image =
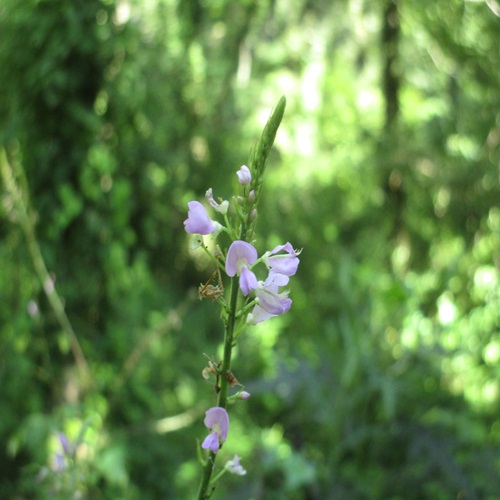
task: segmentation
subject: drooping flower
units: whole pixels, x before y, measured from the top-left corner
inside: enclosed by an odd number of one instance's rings
[[[250,291],[256,289],[259,284],[255,275],[248,267],[256,262],[258,258],[257,250],[249,243],[239,240],[235,240],[229,248],[226,259],[226,272],[231,278],[237,274],[240,276],[240,288],[244,296],[247,296]]]
[[[188,203],[188,218],[184,222],[186,232],[193,234],[207,235],[212,233],[221,229],[222,225],[217,222],[210,219],[206,210],[202,204],[197,201],[192,201]]]
[[[240,463],[240,459],[238,455],[236,454],[235,454],[233,459],[229,461],[225,464],[225,469],[226,469],[230,472],[237,475],[245,475],[246,471]]]
[[[65,458],[64,454],[60,452],[56,452],[53,456],[53,462],[52,467],[55,473],[64,471],[67,467],[66,459]]]
[[[211,450],[213,453],[217,453],[221,444],[226,440],[229,428],[229,420],[228,415],[225,409],[220,407],[213,407],[206,411],[206,416],[204,420],[204,425],[212,431],[205,439],[202,444],[202,448]]]
[[[272,251],[268,252],[263,256],[263,260],[271,269],[277,273],[292,277],[296,272],[300,261],[298,257],[298,253],[294,250],[292,244],[288,242],[285,244],[276,246]],[[286,253],[277,253],[283,250]]]
[[[289,276],[279,274],[271,270],[265,282],[259,282],[256,291],[258,302],[247,319],[247,323],[256,324],[275,316],[281,315],[289,311],[291,307],[292,300],[288,298],[288,291],[279,292],[279,287],[288,285]]]
[[[67,436],[62,432],[58,432],[57,437],[61,449],[56,451],[51,458],[51,467],[53,471],[57,473],[65,470],[68,466],[67,457],[73,454],[75,450],[75,446],[70,442]]]
[[[211,207],[215,209],[218,212],[224,215],[227,214],[228,209],[229,205],[229,201],[225,200],[221,201],[221,203],[217,203],[215,200],[214,201],[212,188],[209,188],[206,192],[205,196]]]
[[[65,455],[69,455],[73,453],[73,446],[69,440],[65,433],[61,432],[59,433],[58,434],[58,439],[61,445],[63,451]]]
[[[235,173],[237,174],[239,183],[244,186],[250,184],[252,179],[251,173],[249,169],[246,165],[244,165]]]

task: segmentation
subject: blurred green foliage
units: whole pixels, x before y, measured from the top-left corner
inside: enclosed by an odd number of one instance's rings
[[[221,454],[239,453],[248,475],[224,478],[215,496],[234,499],[342,499],[497,498],[500,494],[500,99],[499,2],[352,0],[299,2],[132,0],[4,0],[0,8],[0,130],[2,182],[0,213],[0,498],[66,498],[61,487],[80,491],[88,498],[191,498],[199,476],[195,440],[204,437],[203,414],[215,397],[200,375],[208,356],[220,356],[221,326],[215,304],[196,301],[196,287],[211,275],[210,263],[191,251],[183,226],[187,201],[201,198],[208,187],[227,199],[272,106],[284,94],[289,104],[269,162],[258,227],[260,252],[286,241],[304,249],[292,292],[293,310],[242,334],[234,361],[234,373],[253,397],[231,409],[231,433]],[[64,432],[75,446],[66,475],[48,477],[60,448],[57,433]],[[85,357],[91,378],[85,379],[75,362],[71,333],[60,317],[67,317]],[[59,312],[50,295],[55,293],[63,300]],[[47,269],[36,264],[38,250]]]

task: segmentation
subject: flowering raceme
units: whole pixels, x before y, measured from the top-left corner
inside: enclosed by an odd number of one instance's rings
[[[257,262],[258,258],[257,250],[249,243],[237,239],[231,245],[228,251],[226,261],[226,273],[231,277],[240,275],[240,288],[244,296],[248,296],[251,291],[255,290],[257,303],[247,320],[250,324],[256,324],[272,317],[284,314],[289,311],[292,301],[288,297],[288,291],[279,291],[279,287],[287,286],[290,277],[296,273],[300,261],[298,257],[299,252],[295,251],[289,242],[283,245],[279,245],[262,257],[263,261],[270,269],[267,279],[263,281],[258,281],[253,271],[248,268]]]
[[[298,253],[289,242],[275,247],[261,256],[253,245],[257,220],[259,216],[258,207],[263,185],[265,165],[285,109],[286,99],[282,97],[273,111],[256,146],[250,153],[249,166],[243,165],[236,171],[238,185],[233,177],[236,193],[226,200],[215,196],[211,187],[206,191],[204,204],[192,200],[188,204],[188,214],[184,224],[187,233],[193,234],[193,248],[202,248],[214,269],[207,283],[199,285],[198,292],[199,297],[213,300],[220,306],[224,340],[222,359],[208,357],[208,364],[201,372],[203,379],[209,383],[217,404],[205,412],[204,424],[209,430],[197,450],[202,472],[197,498],[201,500],[209,498],[223,474],[228,472],[241,476],[246,474],[238,455],[232,454],[233,458],[222,467],[216,465],[216,461],[227,438],[229,430],[229,419],[227,409],[231,404],[240,404],[251,397],[233,372],[232,354],[240,335],[248,326],[285,313],[290,309],[292,302],[285,288],[297,270],[299,264]],[[199,235],[213,235],[209,244]]]

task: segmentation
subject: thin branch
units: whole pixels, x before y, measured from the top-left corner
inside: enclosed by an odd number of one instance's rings
[[[35,232],[34,217],[30,211],[27,187],[27,181],[21,165],[13,158],[8,156],[7,149],[1,148],[0,153],[0,170],[4,185],[8,194],[11,198],[12,206],[17,217],[17,221],[24,234],[35,271],[40,281],[58,323],[68,340],[72,354],[84,382],[91,383],[91,372],[85,356],[79,342],[76,334],[66,313],[63,302],[57,292],[52,279],[47,269]]]

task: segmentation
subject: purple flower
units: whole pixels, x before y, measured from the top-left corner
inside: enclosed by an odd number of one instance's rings
[[[257,279],[254,273],[247,268],[256,262],[258,257],[257,250],[249,243],[239,240],[233,242],[229,248],[226,259],[226,272],[231,278],[237,274],[241,277],[239,283],[244,296],[247,296],[250,291],[256,289],[258,285]]]
[[[218,222],[211,220],[206,210],[202,204],[196,201],[192,201],[188,203],[188,218],[184,222],[186,232],[193,234],[207,235],[215,231],[220,230],[221,226]]]
[[[291,244],[288,241],[286,244],[277,246],[271,251],[266,253],[263,258],[264,261],[274,272],[288,276],[293,276],[296,272],[300,261],[297,256],[298,254],[293,248]],[[285,253],[277,254],[284,249]]]
[[[225,409],[220,407],[214,407],[207,410],[204,425],[212,431],[205,439],[202,444],[202,448],[211,450],[214,454],[219,450],[220,444],[226,440],[229,428],[229,420],[228,415]]]
[[[241,185],[247,185],[251,183],[251,179],[252,179],[250,170],[249,169],[246,165],[243,165],[236,173],[238,177],[238,180]]]
[[[233,459],[229,461],[225,464],[225,469],[234,474],[241,475],[245,475],[246,471],[240,463],[240,459],[238,455],[236,454],[235,454]]]
[[[60,452],[56,452],[53,457],[53,468],[54,472],[61,472],[65,470],[67,466],[67,464],[64,456],[65,455]]]
[[[278,274],[271,270],[268,277],[265,282],[259,282],[256,292],[258,302],[246,321],[251,324],[256,324],[275,316],[281,315],[289,311],[293,300],[288,298],[288,291],[279,292],[279,287],[287,285],[289,280],[289,276]]]
[[[58,438],[61,445],[63,451],[65,455],[69,455],[73,453],[73,447],[70,442],[68,438],[64,433],[60,432],[59,434],[58,432]]]

